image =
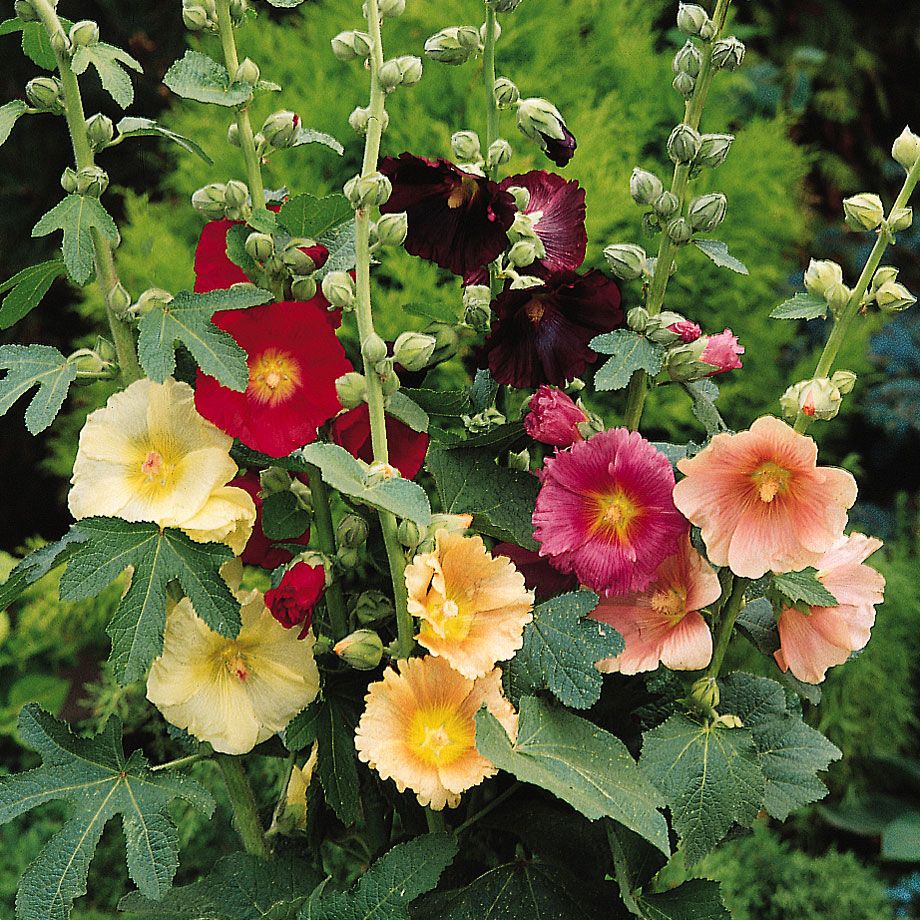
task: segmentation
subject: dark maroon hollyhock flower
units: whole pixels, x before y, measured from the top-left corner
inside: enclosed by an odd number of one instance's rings
[[[305,637],[311,625],[314,607],[322,596],[325,588],[325,571],[323,566],[311,566],[304,562],[298,562],[285,573],[277,588],[265,592],[265,602],[275,619],[287,629],[301,626],[300,639]]]
[[[251,536],[241,556],[242,563],[269,569],[273,569],[291,560],[292,553],[270,540],[264,533],[262,526],[262,509],[261,486],[259,476],[254,472],[248,471],[233,481],[230,485],[241,488],[251,496],[255,504],[257,515]],[[288,544],[308,546],[311,531],[307,530],[299,537],[283,541]]]
[[[538,599],[542,600],[567,591],[575,590],[578,586],[576,575],[561,573],[551,566],[546,558],[541,557],[538,553],[510,543],[502,543],[495,546],[492,552],[493,556],[504,556],[510,559],[518,570],[524,576],[526,588],[535,591]]]
[[[541,132],[544,142],[544,152],[548,158],[561,168],[565,167],[573,158],[577,147],[577,142],[574,136],[565,125],[561,125],[563,139],[557,139]]]
[[[391,197],[381,208],[382,213],[407,212],[409,230],[404,246],[409,253],[432,261],[456,274],[464,277],[495,260],[508,245],[507,231],[513,223],[516,211],[513,197],[496,184],[482,177],[465,172],[445,159],[428,160],[404,152],[399,158],[387,157],[380,162],[379,170],[390,179],[393,189]]]
[[[395,418],[386,416],[386,428],[390,462],[407,479],[413,479],[418,473],[425,459],[429,441],[428,434],[417,432]],[[357,458],[369,463],[373,462],[369,409],[366,403],[336,417],[330,427],[330,437],[333,442],[343,447]]]
[[[580,375],[598,356],[587,345],[596,335],[621,327],[624,321],[620,292],[616,283],[597,270],[591,270],[582,276],[569,272],[556,273],[541,286],[523,290],[507,289],[493,301],[494,318],[491,331],[484,344],[485,359],[495,381],[519,388],[535,388],[545,383],[561,386]]]

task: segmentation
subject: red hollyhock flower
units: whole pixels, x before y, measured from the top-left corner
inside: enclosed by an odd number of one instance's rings
[[[258,474],[252,471],[247,471],[240,477],[232,481],[231,485],[241,488],[252,497],[256,508],[257,516],[250,538],[241,556],[242,563],[269,569],[274,569],[291,560],[292,554],[289,550],[277,545],[266,536],[262,528],[262,511],[261,484]],[[301,536],[284,541],[286,543],[307,546],[310,538],[309,528]]]
[[[335,388],[336,379],[353,369],[320,307],[304,302],[281,302],[240,310],[220,311],[213,316],[214,324],[231,335],[247,353],[250,378],[246,392],[238,393],[220,385],[217,380],[198,371],[195,404],[200,414],[249,447],[273,457],[284,457],[296,449],[315,440],[318,427],[334,416],[341,408]]]
[[[513,223],[516,211],[513,197],[494,183],[480,176],[465,172],[445,159],[429,160],[404,152],[399,158],[387,157],[380,162],[379,170],[390,179],[393,189],[391,197],[381,208],[382,213],[407,212],[409,230],[404,246],[409,253],[430,260],[464,278],[495,259],[508,245],[507,231]]]
[[[277,588],[265,592],[265,602],[274,618],[287,629],[301,626],[300,638],[304,638],[311,626],[314,607],[322,596],[325,588],[325,571],[323,566],[311,566],[304,562],[298,562],[285,573]]]
[[[412,479],[419,473],[425,458],[429,441],[428,434],[416,432],[398,419],[386,416],[386,428],[390,463],[398,469],[404,478]],[[355,457],[369,463],[373,463],[369,409],[366,403],[338,416],[330,427],[330,436],[333,442],[345,448]]]
[[[620,292],[617,284],[597,270],[592,270],[582,276],[569,272],[554,273],[542,286],[521,290],[507,289],[493,301],[494,318],[491,331],[484,344],[485,358],[495,381],[519,388],[534,388],[545,383],[561,386],[582,374],[588,365],[596,360],[597,354],[587,346],[593,336],[621,327],[624,321]]]
[[[566,574],[555,569],[545,558],[541,557],[538,553],[510,543],[502,543],[495,546],[492,552],[493,556],[505,556],[511,560],[524,577],[526,588],[535,591],[538,598],[545,599],[567,591],[575,590],[578,586],[578,578],[573,574]]]

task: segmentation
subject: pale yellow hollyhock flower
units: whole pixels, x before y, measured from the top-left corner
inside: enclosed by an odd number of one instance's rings
[[[254,591],[242,597],[242,628],[237,639],[228,639],[211,630],[195,612],[188,598],[174,605],[167,616],[162,655],[154,661],[147,682],[147,697],[170,723],[211,744],[217,752],[241,755],[287,726],[291,719],[318,696],[319,676],[313,653],[314,638],[311,630],[303,640],[297,640],[298,630],[287,630],[272,617],[260,592]]]
[[[442,657],[455,669],[468,678],[474,679],[488,673],[498,661],[510,659],[523,645],[523,629],[532,619],[534,594],[526,589],[524,577],[505,556],[492,557],[480,537],[469,537],[441,529],[437,531],[434,552],[417,555],[405,571],[409,612],[422,620],[418,642],[434,655]]]
[[[97,516],[111,516],[134,522],[144,521],[186,530],[191,538],[200,542],[225,542],[236,552],[241,552],[251,532],[256,513],[252,498],[242,490],[228,485],[238,468],[228,454],[233,440],[197,413],[191,386],[168,378],[162,385],[145,378],[130,385],[127,389],[112,396],[104,407],[90,414],[80,436],[69,499],[70,511],[76,519]]]
[[[458,805],[463,792],[496,773],[496,767],[476,750],[474,715],[484,703],[514,741],[517,736],[517,715],[510,703],[502,696],[501,671],[497,669],[475,681],[465,678],[442,659],[427,656],[398,661],[399,672],[390,667],[384,672],[382,680],[369,685],[365,709],[356,731],[356,746],[359,758],[386,779],[393,779],[401,792],[408,788],[415,792],[420,804],[437,810]]]

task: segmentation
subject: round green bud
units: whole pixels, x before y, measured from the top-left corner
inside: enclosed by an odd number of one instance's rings
[[[631,330],[641,334],[646,331],[649,324],[650,317],[648,311],[642,307],[636,307],[629,310],[627,314],[627,327]]]
[[[457,330],[453,325],[442,322],[435,322],[426,327],[425,332],[435,337],[436,342],[434,351],[429,362],[432,366],[446,361],[455,356],[459,350],[460,338]]]
[[[405,55],[397,58],[396,63],[400,70],[401,78],[400,83],[404,86],[413,86],[419,83],[423,74],[423,62],[419,57],[412,55]]]
[[[95,45],[99,40],[99,29],[98,24],[90,20],[81,20],[72,25],[69,32],[69,37],[71,44],[75,47]]]
[[[885,216],[884,206],[879,196],[873,193],[861,193],[844,200],[843,204],[846,220],[849,226],[856,230],[872,231],[879,228]]]
[[[517,124],[519,129],[524,135],[542,145],[546,144],[544,136],[559,140],[564,137],[565,122],[557,108],[547,100],[539,97],[532,97],[519,101],[517,111]]]
[[[873,278],[870,291],[873,296],[884,283],[897,281],[899,270],[889,266],[885,266],[878,269]]]
[[[290,489],[292,481],[290,474],[285,470],[279,467],[271,466],[260,472],[259,476],[260,482],[261,492],[266,495],[288,492]]]
[[[900,207],[892,210],[887,222],[888,229],[892,233],[901,232],[908,229],[912,226],[913,218],[913,211],[911,207]]]
[[[27,98],[31,106],[42,111],[58,114],[63,113],[63,94],[61,82],[56,77],[37,77],[27,83],[25,90]]]
[[[694,231],[705,232],[710,232],[720,225],[724,219],[727,207],[727,200],[725,195],[720,193],[713,193],[698,197],[691,204],[688,211],[688,217],[690,225]]]
[[[826,290],[824,296],[832,311],[835,315],[841,311],[848,303],[852,295],[852,289],[842,283],[833,283]]]
[[[275,249],[273,237],[270,234],[258,232],[254,232],[249,234],[245,242],[245,248],[248,255],[257,262],[263,263],[266,262],[274,255]]]
[[[684,73],[679,73],[672,81],[673,88],[684,97],[688,99],[693,95],[696,85],[696,79]]]
[[[316,264],[313,258],[304,250],[315,244],[313,240],[293,239],[285,248],[281,254],[282,263],[294,275],[303,276],[310,275],[316,271]]]
[[[819,297],[825,297],[828,289],[843,282],[843,271],[841,266],[833,261],[812,259],[805,273],[804,284],[807,291],[812,294]]]
[[[445,64],[460,65],[465,63],[482,50],[479,30],[475,27],[469,26],[455,26],[443,29],[433,35],[426,40],[424,47],[425,54],[431,59]]]
[[[642,247],[632,244],[618,244],[607,246],[604,250],[604,255],[613,273],[622,280],[635,280],[643,276],[646,270],[647,262],[647,253]]]
[[[520,93],[518,88],[514,82],[506,77],[500,77],[496,79],[493,89],[493,95],[499,109],[507,109],[512,107],[517,104],[520,99]]]
[[[350,372],[337,379],[335,384],[339,401],[344,409],[354,409],[367,401],[367,382],[363,375],[356,372]]]
[[[672,69],[675,74],[685,74],[694,79],[699,76],[703,61],[703,57],[698,47],[692,41],[688,39],[684,46],[677,52],[672,64]]]
[[[389,352],[385,341],[377,333],[372,333],[363,340],[361,347],[362,357],[373,366],[385,360],[388,356]]]
[[[401,383],[397,374],[392,369],[392,362],[390,362],[390,368],[386,373],[378,372],[380,380],[382,393],[385,399],[395,394],[401,387]]]
[[[801,381],[789,387],[780,399],[780,404],[787,418],[793,419],[801,412],[810,417],[821,420],[830,420],[837,415],[842,403],[842,393],[831,380],[825,377],[816,378]]]
[[[235,120],[229,125],[227,133],[227,141],[229,145],[237,148],[241,147],[241,141],[239,127]]]
[[[716,41],[713,46],[712,59],[714,66],[718,68],[734,71],[741,67],[746,53],[745,45],[733,35]]]
[[[673,216],[680,208],[680,201],[676,195],[669,191],[664,191],[655,201],[653,207],[657,216],[662,219],[667,219]]]
[[[490,307],[492,298],[491,290],[488,285],[477,285],[473,284],[466,286],[463,290],[463,305],[465,310],[485,308],[487,311]]]
[[[510,162],[513,155],[513,150],[511,144],[503,138],[499,138],[494,141],[487,151],[486,162],[487,166],[491,169],[497,168]]]
[[[693,234],[693,229],[685,218],[681,217],[673,220],[667,225],[667,233],[674,244],[681,245],[689,242]]]
[[[99,198],[107,190],[109,183],[109,177],[105,170],[97,166],[90,166],[78,170],[76,176],[76,194],[95,198]]]
[[[694,682],[691,689],[691,700],[699,706],[703,712],[708,713],[714,711],[719,704],[720,700],[720,693],[717,681],[714,677],[703,677]]]
[[[683,33],[693,36],[701,36],[706,26],[710,21],[708,14],[704,8],[696,4],[680,3],[677,18],[677,26]]]
[[[369,529],[366,520],[358,514],[350,513],[342,517],[336,528],[335,534],[337,546],[356,549],[362,546],[367,540]]]
[[[530,190],[522,186],[510,186],[507,190],[515,200],[515,204],[519,212],[525,212],[530,203],[531,195]]]
[[[246,57],[239,65],[236,71],[235,80],[243,83],[254,84],[258,83],[261,77],[261,72],[259,67],[251,58]]]
[[[265,121],[262,127],[261,132],[268,144],[272,147],[279,149],[285,149],[294,146],[300,132],[300,118],[296,113],[288,111],[280,111],[272,114]]]
[[[237,26],[241,25],[249,7],[247,0],[230,0],[229,7],[231,17],[233,24]]]
[[[892,149],[892,156],[905,170],[910,171],[920,159],[920,136],[912,132],[908,125],[894,142]]]
[[[220,219],[224,216],[226,187],[223,183],[211,183],[199,189],[193,193],[191,201],[194,209],[210,220]]]
[[[700,167],[715,168],[721,165],[727,157],[735,138],[729,134],[704,134],[701,138],[700,147],[696,162]]]
[[[381,16],[385,18],[395,18],[400,16],[405,12],[406,4],[406,0],[379,0],[378,5],[378,10]]]
[[[132,297],[123,284],[119,281],[106,293],[106,305],[110,309],[119,317],[128,310],[132,303]]]
[[[916,302],[917,298],[902,283],[889,281],[881,285],[876,294],[876,301],[881,311],[887,313],[898,313],[910,308]]]
[[[339,33],[332,39],[331,44],[334,55],[341,61],[346,62],[358,59],[365,60],[370,54],[372,43],[370,37],[367,33],[351,30]]]
[[[172,294],[160,288],[149,288],[142,293],[130,309],[131,314],[139,317],[145,315],[155,309],[165,307],[174,299]]]
[[[233,208],[239,208],[249,202],[249,190],[246,184],[238,180],[229,180],[225,186],[225,194],[224,199],[227,206]]]
[[[114,125],[112,120],[103,114],[98,113],[87,119],[87,130],[89,139],[91,144],[95,150],[100,150],[106,147],[114,139]]]
[[[385,62],[381,67],[378,73],[378,77],[380,84],[386,92],[391,92],[397,88],[402,82],[402,73],[398,63],[394,58]]]
[[[354,109],[350,115],[348,121],[353,130],[360,135],[366,134],[370,116],[370,108],[358,106]]]
[[[420,371],[427,367],[433,356],[437,343],[436,336],[423,333],[407,331],[399,335],[394,344],[394,360],[409,372]]]
[[[76,171],[70,167],[66,167],[62,174],[60,183],[65,192],[72,194],[76,193],[77,181]]]
[[[383,657],[384,648],[382,641],[377,633],[368,629],[360,629],[341,640],[333,647],[333,652],[344,662],[351,667],[358,670],[373,670],[379,665]]]
[[[694,160],[700,151],[701,143],[701,136],[694,128],[682,122],[673,129],[667,143],[667,148],[670,159],[677,164],[689,164]]]
[[[404,520],[400,522],[397,531],[397,536],[401,545],[412,551],[418,546],[422,539],[423,535],[420,526],[409,520]]]
[[[387,619],[393,615],[394,609],[392,602],[383,592],[375,590],[361,592],[354,604],[353,611],[358,622],[364,624],[372,623],[378,620]],[[400,531],[404,524],[410,524],[418,530],[417,526],[406,520],[400,523]]]
[[[356,294],[355,282],[349,273],[342,271],[336,271],[327,273],[322,280],[322,288],[323,294],[333,307],[349,311],[354,305]]]
[[[456,132],[451,136],[451,146],[454,156],[459,160],[465,162],[473,162],[482,159],[480,140],[478,135],[475,131],[465,130]]]
[[[377,237],[381,246],[388,247],[402,246],[407,236],[408,230],[408,218],[405,211],[381,215],[376,224]]]
[[[832,384],[837,387],[841,394],[846,395],[852,392],[858,379],[854,372],[847,370],[839,370],[834,373],[831,378]]]
[[[647,213],[643,215],[641,222],[643,233],[648,236],[653,236],[661,231],[661,223],[659,218],[653,213]]]
[[[512,245],[507,257],[510,264],[517,268],[523,268],[533,264],[538,258],[538,253],[536,244],[533,239],[520,239]]]
[[[196,3],[183,5],[182,16],[184,25],[191,31],[200,31],[208,28],[211,22],[207,9],[203,6]]]
[[[382,205],[388,200],[392,192],[392,186],[390,180],[381,173],[375,172],[365,176],[355,176],[344,185],[344,193],[355,209],[362,209]]]
[[[291,289],[292,297],[298,301],[309,301],[316,295],[318,287],[316,279],[311,275],[293,277],[291,283]]]
[[[660,197],[663,191],[663,183],[657,176],[650,172],[637,167],[633,170],[630,180],[630,194],[636,203],[642,205],[650,205]]]

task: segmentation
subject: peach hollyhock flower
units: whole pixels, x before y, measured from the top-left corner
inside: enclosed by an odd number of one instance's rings
[[[804,682],[816,684],[824,680],[828,668],[845,662],[853,651],[864,648],[870,637],[870,631],[875,621],[875,605],[882,603],[885,578],[863,562],[883,545],[880,540],[859,534],[852,534],[838,540],[818,563],[818,578],[838,601],[836,607],[811,607],[808,614],[793,608],[782,609],[779,619],[780,648],[773,654],[782,671],[791,670],[794,676]]]
[[[534,594],[526,589],[524,577],[506,556],[492,557],[479,536],[469,537],[440,528],[436,533],[434,551],[416,556],[405,572],[409,612],[423,621],[417,641],[434,655],[442,657],[457,671],[471,679],[483,676],[499,661],[511,658],[523,645],[523,629],[532,619]]]
[[[680,543],[678,552],[661,563],[652,582],[644,592],[603,599],[592,614],[592,618],[611,625],[625,638],[625,650],[619,656],[598,661],[597,668],[605,673],[618,672],[632,674],[656,669],[660,663],[673,670],[697,670],[708,666],[712,656],[712,638],[708,625],[699,611],[719,599],[721,588],[717,574],[692,546],[687,534]]]
[[[76,519],[97,516],[112,516],[135,522],[152,522],[162,527],[182,528],[197,542],[226,542],[236,553],[243,550],[255,520],[255,507],[250,496],[243,490],[227,485],[238,469],[229,455],[232,439],[196,413],[191,386],[168,378],[162,385],[143,378],[110,398],[105,407],[90,414],[80,436],[69,499],[70,511]]]
[[[319,676],[313,653],[314,639],[311,632],[303,642],[275,620],[258,591],[241,596],[242,630],[234,640],[213,632],[195,612],[188,598],[174,605],[167,616],[162,655],[154,661],[147,682],[147,696],[168,722],[211,744],[218,753],[242,754],[286,727],[292,718],[318,696]]]
[[[428,656],[398,661],[398,671],[388,667],[380,681],[369,685],[365,710],[358,724],[355,741],[359,759],[378,771],[382,778],[394,780],[400,792],[410,789],[416,793],[419,803],[435,810],[457,806],[462,793],[498,772],[493,764],[478,753],[475,743],[475,714],[484,703],[513,740],[517,735],[517,714],[501,692],[501,671],[497,668],[475,681],[461,675],[442,659]]]
[[[842,533],[847,521],[847,512],[856,499],[857,487],[852,475],[844,470],[817,466],[817,444],[777,418],[766,416],[758,419],[747,432],[716,435],[697,456],[679,461],[678,468],[686,477],[673,489],[676,507],[694,524],[700,527],[710,561],[717,566],[729,566],[739,577],[758,578],[770,571],[781,573],[816,565]]]

